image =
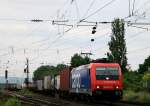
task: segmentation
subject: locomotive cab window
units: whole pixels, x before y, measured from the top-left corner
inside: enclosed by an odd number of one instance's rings
[[[96,70],[96,79],[99,80],[118,80],[119,78],[118,72],[118,68],[102,67],[97,67]]]

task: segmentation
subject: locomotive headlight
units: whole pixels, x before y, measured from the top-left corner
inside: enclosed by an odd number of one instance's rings
[[[120,87],[116,86],[116,90],[117,89]]]
[[[97,88],[100,88],[100,86],[97,86]]]

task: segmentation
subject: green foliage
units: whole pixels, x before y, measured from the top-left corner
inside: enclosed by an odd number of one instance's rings
[[[45,77],[43,76],[52,75],[57,75],[59,72],[60,71],[64,68],[69,67],[67,65],[63,64],[59,64],[55,67],[56,66],[47,66],[49,65],[45,66],[42,66],[35,70],[33,74],[34,76],[33,80],[42,79]]]
[[[5,102],[4,106],[21,106],[21,102],[16,98],[12,98],[8,99],[6,103]]]
[[[150,103],[150,93],[141,91],[142,92],[137,92],[130,90],[126,90],[128,91],[124,91],[124,95],[123,99],[126,101],[127,101],[137,102],[135,101],[140,102]]]
[[[142,79],[142,75],[136,72],[125,72],[123,75],[123,86],[125,90],[139,91],[143,90],[143,84]]]
[[[145,81],[146,81],[150,82],[150,72],[148,72],[144,74],[143,79]]]
[[[82,65],[89,64],[91,60],[88,56],[87,58],[87,56],[83,57],[80,55],[76,53],[77,54],[73,54],[75,55],[71,58],[71,67],[76,67]]]
[[[111,40],[108,44],[109,46],[110,53],[107,53],[107,56],[108,60],[112,61],[113,62],[119,63],[123,71],[127,70],[126,69],[127,62],[126,51],[127,53],[126,46],[125,38],[124,36],[125,32],[124,25],[124,21],[121,19],[115,19],[112,24],[112,33]]]
[[[26,95],[33,95],[34,93],[30,90],[26,88],[19,90],[18,93]]]
[[[48,75],[52,75],[57,74],[56,69],[54,66],[50,66],[46,65],[48,66],[42,66],[40,67],[36,70],[35,70],[33,74],[34,74],[34,80],[41,79],[45,76]]]
[[[57,72],[58,71],[62,71],[61,70],[68,67],[67,65],[63,64],[58,64],[56,67]]]
[[[150,91],[150,72],[146,72],[143,76],[142,80],[143,78],[143,82],[145,90]]]
[[[148,72],[148,70],[150,67],[150,56],[149,56],[145,59],[144,63],[139,65],[139,67],[138,72],[142,74],[144,74],[147,70]]]

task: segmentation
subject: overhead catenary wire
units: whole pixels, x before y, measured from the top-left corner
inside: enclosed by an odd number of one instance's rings
[[[139,29],[144,29],[148,31],[149,29],[150,28],[143,27],[132,25],[130,25],[130,27],[141,28]]]
[[[67,51],[71,49],[72,47],[73,46],[69,47],[59,49],[60,51],[64,51],[65,50],[66,51],[67,49]],[[48,48],[52,47],[50,46],[45,49],[42,49],[42,52],[49,50],[51,50],[52,53],[52,50]],[[98,39],[104,36],[102,36],[102,35],[96,38],[97,39]],[[34,58],[33,60],[35,60],[39,58],[38,56],[38,58]],[[54,41],[52,44],[54,44],[56,42]],[[53,51],[54,53],[55,48]],[[62,45],[61,43],[60,45]],[[105,33],[105,35],[106,35],[106,34]],[[58,45],[57,44],[57,46],[58,46]]]
[[[147,32],[147,30],[143,30],[141,31],[136,33],[132,35],[129,35],[131,36],[127,38],[127,44],[129,44],[133,39],[142,34],[146,32]]]
[[[80,17],[80,13],[78,5],[77,0],[75,0],[75,4],[77,13],[77,19],[81,18]]]
[[[134,13],[137,13],[141,8],[142,10],[142,7],[148,4],[149,4],[150,0],[147,0],[147,1],[143,3],[140,7],[135,10]]]
[[[95,0],[92,0],[92,1],[89,6],[87,10],[83,16],[82,19],[84,19],[86,15],[87,15],[89,11],[92,7],[95,2]]]
[[[94,12],[90,14],[86,17],[80,20],[80,22],[84,21],[85,20],[99,12],[103,9],[111,4],[115,1],[117,0],[111,0],[111,1],[107,3],[103,6],[98,9]]]
[[[53,43],[57,41],[57,39],[58,39],[62,36],[59,36],[56,40],[51,43]],[[5,53],[4,55],[6,55]]]
[[[60,35],[57,39],[52,42],[53,43],[54,43],[61,37]]]
[[[132,53],[133,53],[143,50],[141,51],[145,50],[149,50],[148,49],[150,50],[150,46],[147,46],[147,47],[135,49],[127,52]]]

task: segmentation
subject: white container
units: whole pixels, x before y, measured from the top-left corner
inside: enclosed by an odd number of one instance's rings
[[[55,89],[58,90],[60,89],[60,75],[56,75],[58,76],[55,76]]]
[[[45,76],[44,79],[44,89],[46,90],[51,88],[51,76]]]
[[[43,90],[43,80],[37,80],[36,83],[37,86],[37,90]]]

